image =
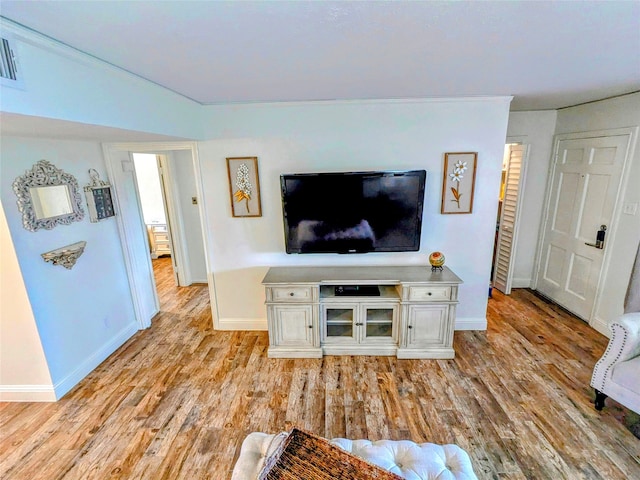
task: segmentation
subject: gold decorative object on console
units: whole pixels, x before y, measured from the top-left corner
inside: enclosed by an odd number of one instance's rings
[[[86,241],[81,241],[41,254],[41,255],[46,262],[50,262],[54,265],[61,265],[70,270],[75,264],[77,260],[83,253],[86,245]]]
[[[429,257],[429,262],[431,266],[432,271],[439,270],[443,270],[443,268],[445,261],[445,257],[443,253],[435,251],[437,252],[432,252]]]

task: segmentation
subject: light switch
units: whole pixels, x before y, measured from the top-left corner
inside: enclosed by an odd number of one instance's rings
[[[623,213],[626,214],[631,215],[635,215],[637,211],[638,204],[636,203],[628,203],[623,205]]]

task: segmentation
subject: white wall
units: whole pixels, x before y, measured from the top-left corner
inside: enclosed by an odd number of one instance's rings
[[[605,259],[610,259],[604,266],[604,276],[601,283],[602,288],[596,300],[595,317],[591,324],[603,333],[610,335],[607,323],[623,313],[623,303],[630,276],[632,266],[640,239],[640,149],[636,142],[635,151],[632,155],[622,190],[622,199],[621,206],[627,204],[637,204],[639,208],[635,215],[625,214],[618,210],[614,219],[614,225],[608,230],[609,240],[605,252]],[[623,127],[636,127],[640,125],[640,93],[615,98],[558,111],[556,134],[612,129]]]
[[[97,142],[11,137],[3,136],[0,148],[0,192],[2,203],[38,331],[57,398],[64,394],[139,329],[135,318],[115,220],[111,218],[92,224],[86,214],[83,220],[69,225],[60,225],[51,230],[28,231],[22,227],[22,217],[16,205],[16,197],[11,186],[14,179],[29,170],[39,159],[45,159],[77,178],[80,188],[89,183],[88,168],[94,168],[106,179],[105,167],[100,146]],[[88,242],[84,253],[71,270],[44,262],[40,254],[81,240]],[[83,207],[86,213],[86,202],[83,195]]]
[[[183,138],[199,138],[201,132],[200,105],[172,92],[126,72],[94,59],[0,18],[0,25],[4,31],[15,33],[17,41],[17,52],[24,81],[24,89],[2,88],[2,111],[78,122],[160,134]]]
[[[135,153],[133,156],[135,166],[138,189],[143,216],[145,224],[159,223],[160,224],[166,224],[166,217],[164,207],[164,203],[156,157],[156,154],[141,154]]]
[[[529,152],[527,161],[524,187],[520,198],[521,204],[521,214],[513,267],[513,288],[528,288],[533,286],[535,264],[540,224],[542,218],[545,199],[545,193],[553,144],[553,138],[557,115],[556,111],[532,111],[528,112],[510,112],[507,134],[507,141],[518,142],[529,145]]]
[[[55,401],[55,393],[33,314],[8,228],[4,211],[0,203],[0,401]]]
[[[199,145],[208,235],[212,238],[209,253],[212,264],[211,279],[215,281],[217,305],[213,312],[221,326],[232,328],[265,328],[264,290],[260,283],[269,266],[282,265],[428,265],[427,255],[436,249],[446,254],[448,266],[463,279],[458,310],[458,328],[484,328],[498,197],[510,99],[506,97],[406,101],[297,103],[206,107],[204,134],[209,139]],[[279,178],[281,173],[323,171],[376,170],[383,169],[426,169],[428,173],[426,189],[421,250],[415,253],[373,253],[362,255],[286,255],[284,245]],[[456,151],[478,151],[478,162],[473,215],[440,215],[443,153]],[[225,157],[258,156],[263,216],[259,218],[232,218],[230,208],[230,199]]]

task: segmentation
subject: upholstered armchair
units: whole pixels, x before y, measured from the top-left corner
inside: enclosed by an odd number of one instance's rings
[[[592,375],[591,386],[596,390],[595,408],[600,411],[605,405],[605,398],[610,397],[636,413],[640,413],[640,312],[626,313],[610,324],[612,334],[607,348],[603,356],[596,364]]]

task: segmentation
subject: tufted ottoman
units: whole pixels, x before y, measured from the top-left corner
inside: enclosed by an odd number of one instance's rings
[[[477,480],[467,453],[456,445],[439,445],[428,443],[419,444],[406,440],[397,441],[383,440],[372,442],[368,440],[353,440],[337,438],[330,442],[355,455],[409,480],[425,480],[429,479],[446,480]],[[285,432],[275,435],[258,432],[253,432],[247,436],[243,442],[240,453],[232,474],[232,480],[255,480],[262,469],[265,459],[273,453],[287,436]]]

